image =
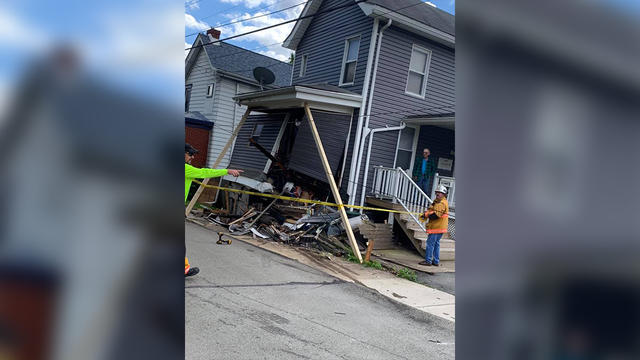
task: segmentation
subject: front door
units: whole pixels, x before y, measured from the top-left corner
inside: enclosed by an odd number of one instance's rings
[[[415,154],[419,132],[419,127],[414,125],[407,125],[404,129],[400,131],[398,138],[396,157],[394,166],[395,168],[399,167],[406,171],[410,175],[412,170],[415,158]]]

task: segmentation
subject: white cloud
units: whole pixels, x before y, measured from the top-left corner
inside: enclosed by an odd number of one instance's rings
[[[301,6],[276,14],[270,15],[223,27],[222,30],[222,38],[248,32],[297,18],[303,7]],[[238,40],[255,41],[264,46],[276,43],[282,43],[291,31],[295,23],[291,22],[286,24],[240,37]],[[291,51],[281,46],[270,46],[267,50],[257,51],[263,54],[285,61],[289,59]],[[235,16],[244,19],[266,14],[273,11],[274,9],[266,10],[254,13],[246,13],[240,16]],[[287,6],[283,5],[280,8]]]
[[[245,7],[250,9],[258,7],[262,5],[266,6],[274,4],[278,2],[278,0],[221,0],[222,3],[229,3],[235,5],[241,4],[242,3]]]
[[[24,50],[32,51],[35,50],[45,50],[48,46],[52,39],[44,29],[28,22],[22,18],[17,14],[6,8],[0,8],[0,45],[15,47]]]
[[[197,20],[191,15],[187,13],[185,13],[185,25],[187,28],[194,29],[201,31],[207,30],[212,27],[205,22],[202,22]]]
[[[189,9],[198,9],[200,8],[199,3],[200,0],[192,0],[188,1],[185,1],[185,7]]]

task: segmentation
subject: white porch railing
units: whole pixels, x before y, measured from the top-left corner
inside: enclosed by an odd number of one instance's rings
[[[408,213],[420,213],[424,212],[432,201],[416,183],[411,178],[403,169],[399,168],[396,169],[379,166],[374,166],[374,171],[373,196],[383,199],[389,199],[396,203],[400,204]],[[410,216],[415,223],[419,225],[422,230],[426,231],[424,225],[415,214],[410,214]]]

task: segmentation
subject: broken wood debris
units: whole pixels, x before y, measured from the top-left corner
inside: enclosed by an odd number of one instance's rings
[[[233,215],[225,212],[212,209],[206,209],[204,218],[211,222],[227,228],[233,235],[247,235],[266,240],[317,250],[339,256],[345,256],[352,251],[344,228],[341,223],[340,215],[335,209],[322,205],[313,204],[305,206],[286,204],[286,201],[274,199],[265,205],[260,203],[252,204],[247,211],[240,215]],[[366,215],[350,214],[349,223],[356,232],[360,225],[370,223]],[[358,244],[361,249],[365,249],[366,240],[358,235]]]

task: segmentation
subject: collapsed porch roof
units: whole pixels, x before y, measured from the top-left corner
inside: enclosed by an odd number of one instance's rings
[[[251,107],[252,110],[263,112],[270,112],[281,111],[285,109],[292,109],[303,108],[305,103],[308,103],[311,109],[342,113],[348,114],[352,114],[354,108],[359,108],[362,100],[362,96],[331,85],[295,85],[287,87],[241,94],[233,98],[240,105]]]

